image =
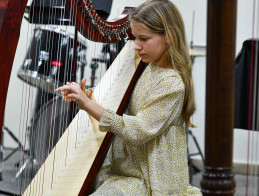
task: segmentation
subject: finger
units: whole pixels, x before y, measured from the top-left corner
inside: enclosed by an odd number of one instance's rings
[[[65,86],[60,87],[54,91],[57,91],[55,92],[62,94],[63,96],[67,96],[69,94],[76,91],[75,90],[73,87],[74,86],[69,86],[65,85]]]
[[[65,96],[66,96],[70,94],[71,92],[72,91],[65,90],[60,93]]]
[[[55,92],[60,92],[61,90],[62,89],[59,88],[55,89]]]
[[[71,100],[65,96],[62,98],[63,101],[67,103],[71,102]]]
[[[66,82],[66,85],[70,85],[70,82]]]
[[[64,86],[60,87],[56,89],[55,88],[55,92],[57,92],[61,93],[63,91],[63,87],[65,87]]]
[[[90,97],[92,93],[92,89],[88,89],[84,91],[86,92],[85,93],[88,98]]]
[[[65,85],[65,86],[60,87],[55,90],[57,92],[66,91],[71,90],[70,86]]]
[[[60,92],[64,89],[62,88],[66,86],[67,85],[62,85],[64,86],[59,87],[56,89],[55,90],[56,92]]]
[[[63,97],[64,100],[69,103],[69,102],[76,101],[75,96],[77,95],[73,94],[68,94],[68,95]]]
[[[83,92],[85,93],[85,88],[86,82],[86,78],[83,78],[81,82],[80,86]]]
[[[65,96],[66,100],[68,100],[68,102],[75,101],[79,98],[77,94],[71,93],[72,94],[67,94],[69,95]]]

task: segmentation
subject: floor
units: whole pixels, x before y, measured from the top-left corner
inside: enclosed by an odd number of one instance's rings
[[[0,196],[11,195],[21,195],[22,189],[18,188],[18,184],[25,183],[25,184],[29,182],[25,182],[25,178],[24,176],[22,181],[21,175],[16,179],[15,180],[15,176],[22,165],[22,164],[18,162],[26,162],[26,160],[29,160],[27,156],[23,156],[24,153],[20,152],[15,152],[12,156],[2,163],[1,162],[2,174],[2,179],[0,182]],[[236,190],[235,196],[242,196],[246,195],[253,196],[258,196],[258,176],[246,176],[246,174],[236,173],[235,172]],[[198,172],[193,175],[192,176],[192,185],[197,186],[195,187],[200,187],[200,182],[202,178],[202,172]],[[32,162],[28,162],[30,163],[26,166],[24,171],[29,170],[31,170]],[[13,150],[5,150],[5,157],[7,157],[12,151]],[[248,189],[246,188],[246,184],[248,184]],[[248,178],[248,183],[245,182],[247,182],[247,178]],[[13,180],[14,182],[11,181]]]

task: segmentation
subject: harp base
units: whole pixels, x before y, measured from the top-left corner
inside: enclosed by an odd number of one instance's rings
[[[201,182],[202,192],[204,196],[221,195],[226,196],[230,196],[234,195],[235,182],[233,173],[232,172],[232,167],[206,167],[203,169],[205,169],[203,173],[203,178]]]

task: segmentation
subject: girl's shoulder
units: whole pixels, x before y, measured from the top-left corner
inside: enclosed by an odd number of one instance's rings
[[[181,78],[180,74],[174,69],[172,68],[165,68],[154,65],[151,62],[148,67],[150,68],[150,71],[155,73],[156,74],[167,76],[176,77]]]
[[[159,89],[163,88],[165,90],[169,92],[182,91],[184,91],[185,87],[184,83],[180,75],[175,69],[167,68],[163,68],[155,66],[156,65],[151,65],[150,70],[152,77],[149,77],[150,82],[149,80],[148,82],[153,84],[153,86],[155,89]]]
[[[183,83],[183,81],[179,73],[175,69],[171,68],[164,68],[156,66],[151,64],[150,66],[151,72],[152,72],[158,77],[160,81],[167,80],[172,80],[176,82],[177,81],[181,83]]]

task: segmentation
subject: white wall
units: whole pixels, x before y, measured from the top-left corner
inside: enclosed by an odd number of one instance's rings
[[[24,92],[34,91],[34,88],[25,84],[17,78],[17,71],[23,62],[27,40],[28,24],[27,22],[23,22],[21,30],[21,38],[17,49],[17,53],[15,57],[9,88],[5,115],[5,125],[13,131],[15,135],[21,137],[21,140],[24,141],[19,130],[21,126],[20,119],[20,110],[22,99],[20,95]],[[187,38],[189,43],[192,39],[197,50],[205,51],[206,45],[206,30],[207,0],[172,0],[178,7],[181,12],[185,22]],[[192,130],[198,141],[203,152],[204,150],[204,136],[205,102],[205,85],[206,65],[205,67],[206,57],[196,57],[193,67],[193,75],[195,86],[196,101],[197,105],[197,110],[193,118],[194,122],[198,127]],[[238,0],[238,7],[237,30],[237,42],[236,53],[241,49],[243,41],[251,37],[252,35],[252,14],[253,0]],[[246,151],[248,132],[245,130],[234,130],[234,162],[246,162]],[[112,12],[109,18],[114,18],[121,13],[125,6],[136,6],[145,1],[143,0],[113,0]],[[15,142],[7,135],[5,135],[4,146],[16,146]],[[33,108],[33,101],[28,107]],[[194,26],[193,25],[193,15],[195,15]],[[191,150],[195,150],[193,146],[192,145]]]

